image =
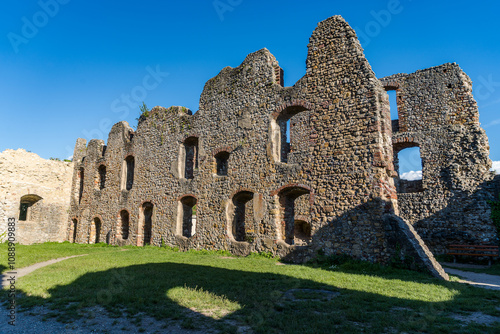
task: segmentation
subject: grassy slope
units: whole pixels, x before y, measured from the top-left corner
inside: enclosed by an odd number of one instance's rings
[[[467,325],[452,319],[449,315],[479,312],[500,317],[500,292],[469,287],[460,283],[438,281],[424,274],[366,264],[346,264],[330,268],[316,268],[292,265],[278,266],[275,261],[261,257],[225,258],[219,254],[199,252],[180,253],[152,247],[122,249],[115,247],[87,247],[64,244],[60,249],[52,245],[41,245],[19,248],[19,257],[29,254],[53,252],[56,256],[85,253],[97,253],[90,256],[71,259],[43,268],[19,280],[17,288],[26,294],[17,300],[23,306],[50,304],[54,307],[54,315],[62,321],[70,321],[86,307],[100,304],[117,317],[124,311],[132,315],[144,312],[158,318],[180,319],[187,328],[197,327],[204,322],[231,332],[235,330],[226,320],[234,320],[243,325],[250,325],[256,333],[284,333],[381,332],[394,331],[444,333],[494,333],[500,331],[500,323],[489,326],[475,324]],[[304,288],[333,291],[341,294],[329,300],[326,294],[295,290],[295,300],[286,299],[285,291]]]

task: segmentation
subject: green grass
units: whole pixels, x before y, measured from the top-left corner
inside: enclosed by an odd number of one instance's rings
[[[103,253],[118,249],[117,247],[109,246],[103,243],[93,245],[85,244],[72,244],[68,242],[61,243],[51,242],[46,242],[48,243],[29,245],[24,245],[16,244],[15,257],[15,268],[21,268],[40,262],[46,261],[52,259],[76,255],[84,254]],[[1,272],[6,270],[8,263],[8,258],[6,255],[0,257],[0,264]],[[0,254],[7,254],[8,250],[8,243],[0,243]]]
[[[70,322],[81,314],[87,307],[102,305],[112,316],[119,317],[126,314],[139,323],[138,316],[143,312],[158,319],[176,319],[185,329],[199,329],[203,325],[229,332],[236,332],[235,324],[251,327],[254,333],[377,333],[381,332],[434,333],[499,333],[500,322],[487,326],[474,323],[466,324],[451,318],[455,314],[465,315],[476,311],[500,318],[500,292],[476,288],[455,282],[444,282],[422,273],[383,267],[370,264],[349,262],[333,266],[277,265],[277,260],[259,256],[225,258],[227,254],[208,252],[178,252],[157,247],[131,247],[124,251],[117,247],[93,247],[91,255],[67,260],[48,266],[20,279],[16,287],[24,294],[17,302],[23,307],[47,305],[53,309],[53,316],[61,321]],[[45,254],[52,252],[59,258],[63,254],[80,254],[85,247],[80,245],[62,244],[60,250],[48,243]],[[43,253],[44,245],[18,247],[18,255],[20,259],[26,254],[33,254],[32,247]],[[293,298],[284,297],[291,289]],[[321,290],[331,291],[336,294],[324,294]]]

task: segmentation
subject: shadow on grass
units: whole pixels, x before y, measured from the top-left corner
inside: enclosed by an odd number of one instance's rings
[[[356,269],[348,266],[338,275],[331,275],[331,282],[324,283],[273,273],[241,271],[207,266],[164,262],[135,265],[86,274],[67,285],[51,288],[49,298],[25,295],[18,299],[20,305],[25,307],[49,304],[60,321],[66,322],[79,317],[81,310],[97,305],[104,307],[111,316],[120,317],[125,313],[139,319],[144,314],[160,319],[180,320],[185,328],[199,328],[202,324],[232,332],[236,331],[235,325],[250,326],[256,333],[320,333],[369,331],[373,332],[398,331],[423,331],[434,330],[459,333],[473,332],[477,329],[484,333],[497,331],[500,327],[464,326],[448,317],[446,313],[475,309],[480,305],[486,310],[500,303],[500,294],[489,294],[489,300],[478,290],[461,286],[457,283],[439,281],[423,274],[408,272],[408,276],[401,275],[405,271],[381,271],[371,278],[365,274],[349,274]],[[430,294],[449,294],[439,302],[425,302],[425,295],[418,298],[410,290],[406,298],[401,290],[398,297],[352,289],[340,288],[346,284],[339,281],[347,277],[352,280],[360,280],[359,285],[376,284],[391,284],[391,279],[395,278],[408,282],[397,284],[397,290],[411,289],[410,284],[428,286]]]

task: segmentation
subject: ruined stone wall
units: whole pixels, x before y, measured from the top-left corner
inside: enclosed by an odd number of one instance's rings
[[[328,255],[342,253],[364,260],[383,262],[396,255],[399,246],[415,249],[423,246],[406,240],[411,231],[387,220],[397,207],[391,139],[391,124],[387,94],[368,63],[354,32],[342,18],[334,17],[319,23],[310,40],[306,75],[292,87],[282,87],[281,70],[275,58],[265,49],[250,54],[237,69],[228,67],[206,83],[200,99],[200,110],[195,113],[180,107],[156,107],[141,116],[135,133],[125,121],[114,125],[107,142],[78,140],[74,152],[75,164],[70,216],[73,221],[68,227],[68,238],[81,242],[108,241],[115,244],[165,244],[186,249],[226,249],[241,255],[254,251],[266,251],[297,261],[307,260],[320,250]],[[134,159],[133,186],[125,186],[131,177],[125,162]],[[106,167],[105,187],[102,189],[99,170]],[[123,228],[122,211],[129,214],[128,230]],[[288,144],[286,133],[288,126],[291,134]]]
[[[410,182],[402,180],[400,190],[409,192],[398,193],[399,215],[411,223],[433,252],[443,253],[446,245],[455,243],[489,244],[498,242],[496,230],[490,218],[490,208],[487,201],[494,198],[493,174],[488,170],[491,166],[488,141],[484,131],[480,126],[477,106],[472,94],[472,83],[469,77],[455,64],[450,63],[409,74],[399,74],[381,79],[382,84],[389,90],[396,90],[398,114],[398,121],[393,121],[395,130],[392,138],[396,162],[398,152],[404,148],[419,146],[422,162],[422,181]]]
[[[15,150],[8,149],[0,153],[0,234],[7,230],[8,218],[16,218],[17,230],[16,238],[19,243],[27,244],[50,241],[64,241],[67,237],[66,230],[67,230],[69,203],[73,170],[73,164],[69,162],[53,161],[42,159],[37,155],[21,149]],[[21,214],[21,209],[25,210],[25,220],[19,220]]]

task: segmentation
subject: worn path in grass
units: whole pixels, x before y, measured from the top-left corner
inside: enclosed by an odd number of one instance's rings
[[[23,268],[17,269],[14,274],[11,272],[5,272],[2,276],[2,289],[11,283],[8,280],[10,276],[15,276],[16,280],[21,277],[27,275],[36,270],[43,267],[62,261],[68,259],[76,257],[88,255],[89,254],[80,254],[82,255],[77,255],[60,258],[50,260],[42,262],[37,263]]]
[[[500,276],[493,275],[460,270],[455,268],[444,267],[445,272],[449,274],[459,276],[463,278],[460,282],[470,284],[474,286],[483,288],[496,290],[500,290]],[[451,266],[456,266],[456,264],[448,264]],[[444,266],[448,265],[443,263]]]

